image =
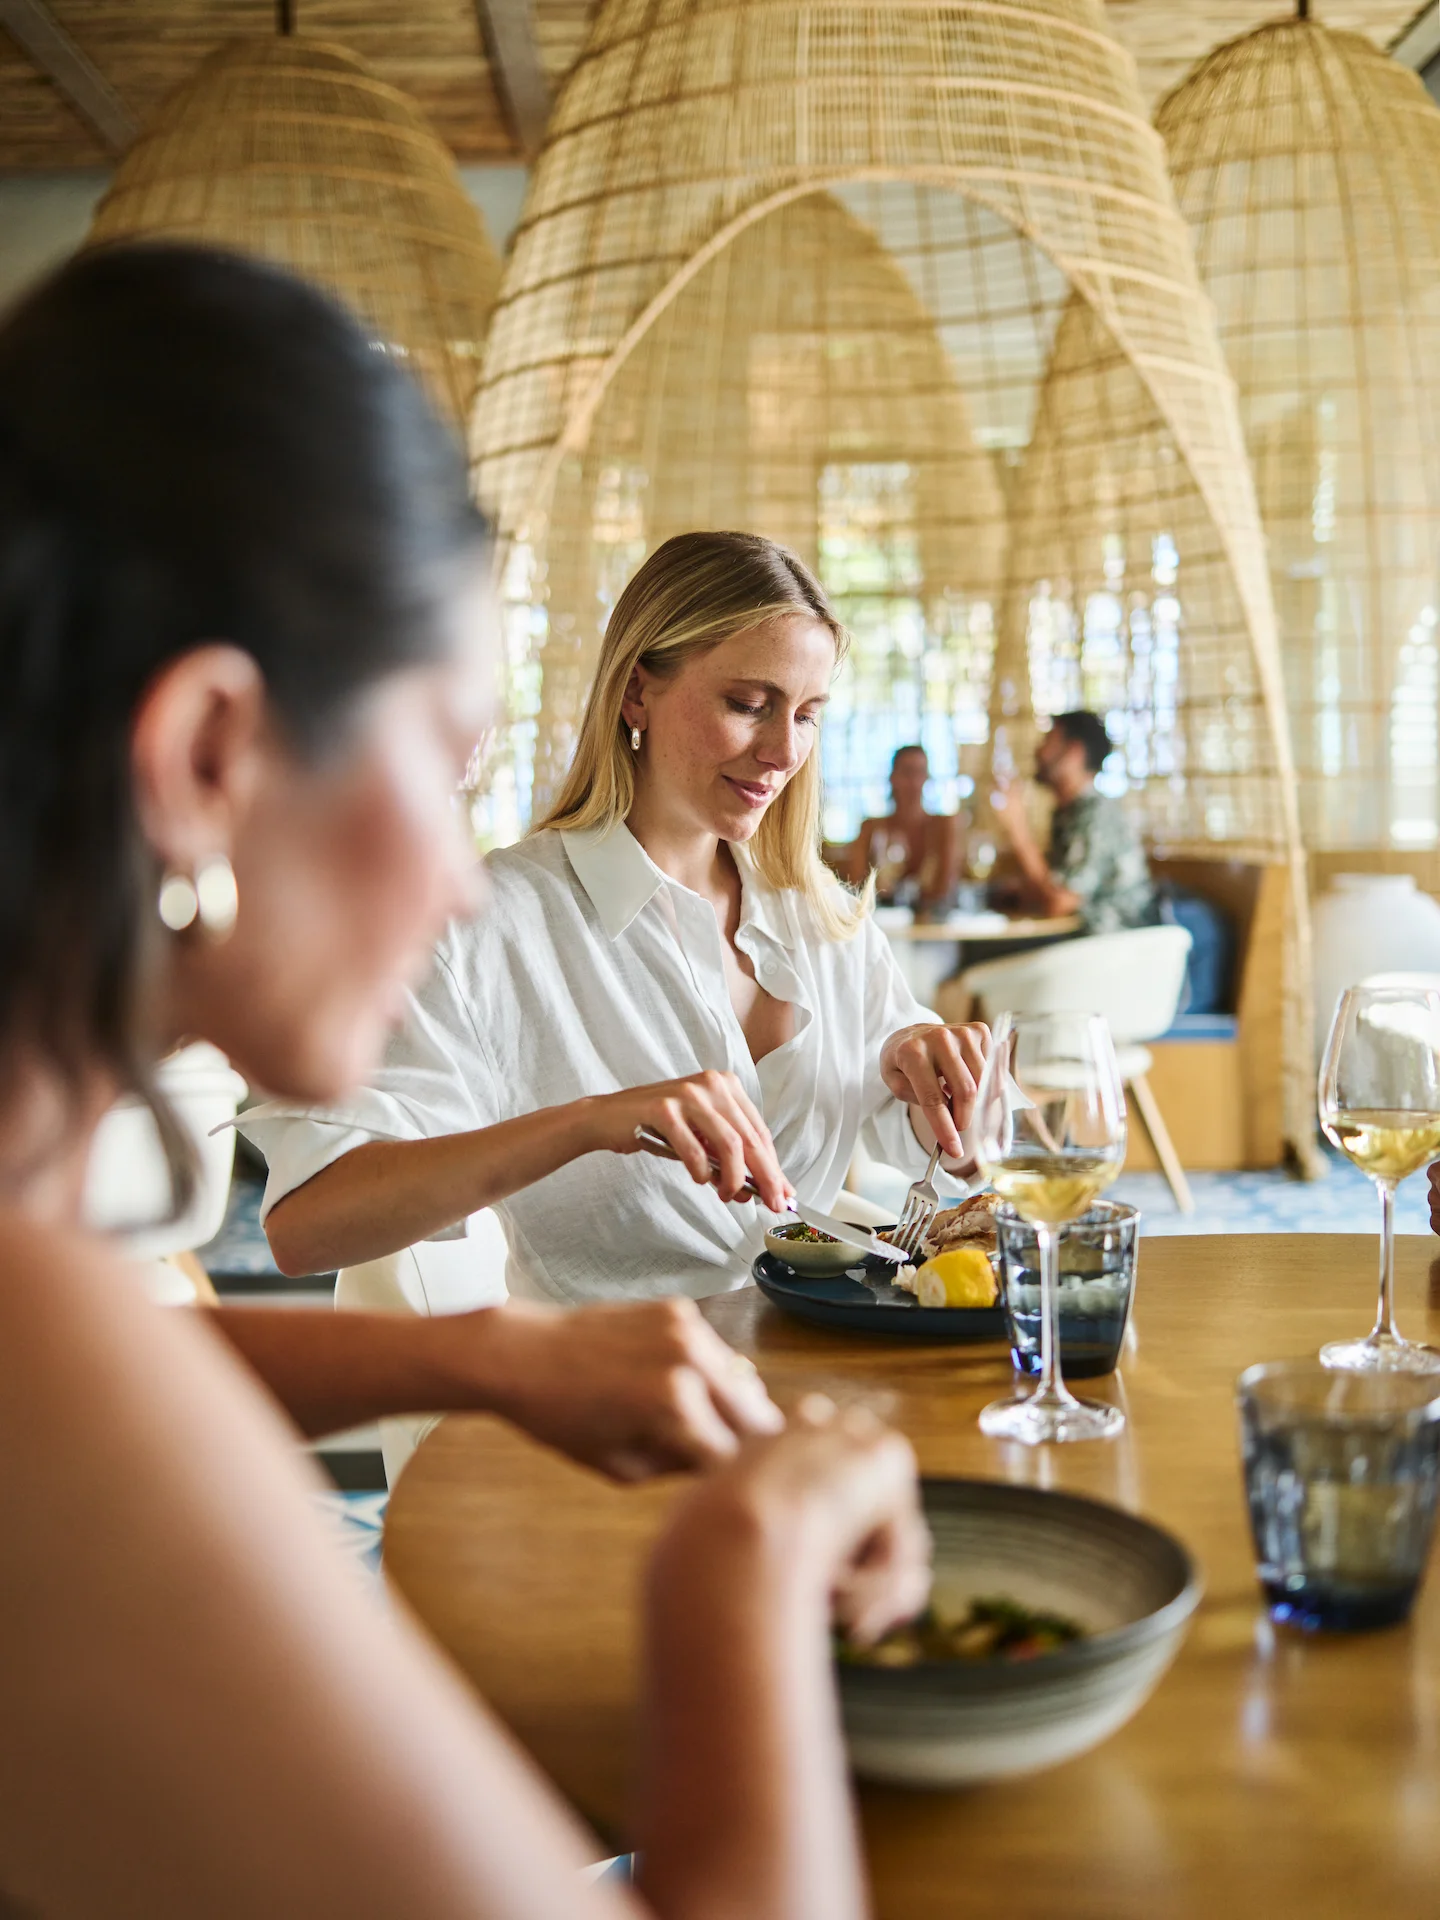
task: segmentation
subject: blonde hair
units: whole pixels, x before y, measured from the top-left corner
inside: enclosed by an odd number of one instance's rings
[[[557,802],[533,830],[609,830],[627,818],[635,796],[635,765],[622,712],[625,693],[637,665],[665,678],[732,636],[778,617],[802,615],[827,627],[842,658],[849,638],[818,581],[794,554],[763,536],[736,532],[692,532],[669,539],[646,560],[624,589],[607,625],[572,764]],[[772,888],[800,893],[825,938],[845,939],[853,936],[869,906],[869,895],[847,895],[820,859],[820,760],[817,746],[764,814],[749,849],[757,871]]]

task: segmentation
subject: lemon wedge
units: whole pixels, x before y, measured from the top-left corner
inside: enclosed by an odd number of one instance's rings
[[[997,1282],[988,1256],[980,1248],[954,1248],[935,1256],[918,1269],[915,1284],[916,1297],[921,1307],[986,1307],[994,1305],[997,1295]]]

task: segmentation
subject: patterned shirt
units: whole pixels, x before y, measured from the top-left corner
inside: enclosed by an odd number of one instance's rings
[[[1055,883],[1080,897],[1079,913],[1087,934],[1109,933],[1155,923],[1156,903],[1146,855],[1136,828],[1120,802],[1091,790],[1055,810],[1052,818],[1048,862]]]

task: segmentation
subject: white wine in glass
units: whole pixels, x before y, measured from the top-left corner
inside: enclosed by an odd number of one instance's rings
[[[1116,1407],[1078,1400],[1065,1387],[1060,1366],[1058,1228],[1082,1214],[1119,1173],[1125,1153],[1125,1110],[1122,1084],[1108,1026],[1096,1015],[1054,1013],[999,1017],[977,1099],[975,1120],[980,1166],[998,1193],[1036,1228],[1041,1270],[1041,1374],[1035,1392],[990,1404],[981,1412],[980,1425],[989,1436],[1032,1444],[1112,1437],[1124,1428],[1124,1414]]]
[[[1423,1373],[1440,1372],[1440,1350],[1404,1339],[1395,1329],[1393,1302],[1393,1200],[1399,1182],[1440,1156],[1440,991],[1419,987],[1360,986],[1347,990],[1337,1003],[1319,1078],[1319,1118],[1326,1137],[1375,1182],[1381,1198],[1379,1298],[1375,1325],[1365,1338],[1327,1344],[1319,1356],[1327,1367],[1346,1370]]]

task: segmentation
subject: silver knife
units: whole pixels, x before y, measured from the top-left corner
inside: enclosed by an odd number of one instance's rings
[[[896,1264],[906,1264],[906,1257],[894,1247],[881,1240],[870,1230],[842,1221],[811,1207],[795,1203],[788,1210],[803,1224],[865,1254]],[[635,1137],[643,1150],[655,1156],[677,1161],[681,1157],[664,1136],[643,1124],[635,1128]],[[747,1179],[737,1198],[759,1200],[759,1195]],[[711,1177],[719,1177],[719,1164],[710,1158]]]

